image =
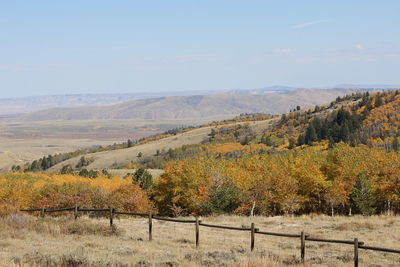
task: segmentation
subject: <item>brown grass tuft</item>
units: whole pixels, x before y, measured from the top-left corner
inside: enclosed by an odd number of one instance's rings
[[[124,232],[113,224],[112,229],[109,225],[102,223],[96,223],[89,219],[81,219],[76,221],[67,216],[56,218],[39,218],[23,214],[13,214],[6,217],[0,218],[0,225],[4,230],[8,229],[8,231],[2,231],[12,233],[18,232],[26,232],[31,231],[43,234],[49,234],[54,236],[65,235],[91,235],[110,236],[114,235],[119,236]]]
[[[377,228],[377,227],[378,226],[368,222],[345,222],[347,223],[342,223],[333,228],[336,230],[343,231],[350,231],[367,230],[373,230]]]

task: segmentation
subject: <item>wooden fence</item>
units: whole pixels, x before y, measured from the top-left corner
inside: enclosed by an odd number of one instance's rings
[[[383,252],[400,254],[400,250],[379,247],[367,246],[356,238],[353,240],[341,240],[314,238],[309,236],[303,231],[298,234],[293,234],[270,232],[260,231],[260,229],[256,228],[253,222],[250,227],[236,227],[208,224],[204,223],[196,217],[194,220],[189,220],[169,218],[156,216],[150,213],[139,213],[119,211],[113,208],[105,209],[83,209],[77,206],[72,208],[52,209],[39,208],[35,209],[21,209],[22,212],[40,212],[40,216],[44,217],[46,213],[53,213],[69,211],[73,211],[75,220],[79,218],[79,212],[97,212],[108,213],[110,225],[112,227],[114,223],[114,215],[127,215],[144,217],[148,217],[148,226],[149,242],[153,239],[152,233],[153,225],[153,219],[158,220],[179,223],[184,223],[195,224],[196,249],[199,247],[200,237],[200,226],[205,227],[229,230],[244,231],[250,232],[250,248],[252,252],[254,250],[255,238],[256,234],[300,239],[300,253],[301,261],[304,262],[305,258],[305,245],[306,241],[314,242],[337,243],[337,244],[352,245],[354,249],[354,266],[358,267],[359,257],[359,249],[378,251]]]

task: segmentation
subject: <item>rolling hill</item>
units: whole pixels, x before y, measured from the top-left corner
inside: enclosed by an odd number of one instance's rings
[[[301,89],[291,90],[285,93],[251,94],[221,94],[186,96],[173,96],[129,101],[122,103],[107,106],[63,108],[56,108],[39,111],[14,117],[12,121],[23,121],[27,122],[36,121],[61,120],[80,120],[103,119],[131,119],[135,118],[148,119],[190,119],[209,118],[217,116],[233,116],[243,113],[255,113],[260,112],[265,113],[276,114],[285,113],[299,105],[303,107],[312,106],[332,101],[337,97],[359,91],[359,89],[339,89]]]
[[[400,105],[399,91],[394,92],[369,94],[363,93],[354,94],[339,98],[329,104],[298,110],[271,118],[261,117],[250,118],[246,121],[235,121],[228,123],[215,124],[160,137],[130,147],[122,146],[122,148],[85,154],[86,160],[85,168],[95,170],[119,168],[132,164],[137,164],[152,168],[162,168],[164,163],[171,160],[189,158],[199,155],[225,155],[237,157],[249,153],[285,151],[306,145],[313,146],[319,143],[324,148],[329,140],[329,146],[334,143],[345,142],[354,146],[358,144],[366,144],[391,149],[393,140],[399,135],[398,125],[399,118],[398,114]],[[69,165],[73,168],[78,168],[82,153],[59,163],[47,169],[48,172],[60,171],[63,166]]]
[[[175,149],[186,145],[199,144],[208,139],[212,129],[217,129],[225,126],[207,126],[171,136],[129,148],[101,152],[88,154],[85,156],[90,163],[84,168],[96,170],[107,169],[112,169],[131,162],[136,162],[141,161],[137,154],[141,153],[141,158],[150,157],[154,156],[159,151],[167,151],[170,149]],[[254,131],[259,133],[270,128],[277,119],[271,119],[267,120],[257,121],[251,122],[251,126]],[[62,162],[48,169],[48,172],[59,172],[64,165],[76,166],[82,156],[78,156]],[[233,123],[229,125],[244,124],[242,123]]]

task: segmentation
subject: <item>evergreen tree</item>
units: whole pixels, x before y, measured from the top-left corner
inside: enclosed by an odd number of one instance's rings
[[[298,137],[297,141],[297,145],[300,146],[304,145],[305,143],[305,138],[303,134],[300,134]]]
[[[61,170],[60,173],[63,174],[69,174],[73,173],[73,169],[72,169],[71,165],[64,165]]]
[[[133,142],[129,139],[127,141],[127,147],[129,148],[133,146]]]
[[[214,139],[216,134],[216,133],[215,129],[211,129],[211,133],[209,134],[210,138],[210,139]]]
[[[375,212],[375,208],[374,207],[375,201],[373,193],[373,189],[368,177],[366,174],[363,173],[357,176],[355,187],[354,185],[353,191],[351,195],[351,199],[355,205],[356,211],[364,215],[371,215]]]
[[[329,137],[329,138],[328,142],[329,140],[328,147],[330,149],[332,149],[333,148],[335,143],[332,137]]]
[[[260,142],[261,144],[265,144],[265,140],[266,136],[264,134],[261,138]]]
[[[392,149],[397,152],[399,151],[400,147],[399,142],[397,137],[394,137],[392,144]]]
[[[265,141],[265,145],[268,146],[273,146],[273,141],[271,136],[266,136]]]
[[[318,138],[314,127],[313,125],[309,125],[307,128],[305,136],[305,144],[311,145],[313,142],[317,141]]]
[[[102,174],[108,178],[112,178],[111,172],[110,174],[106,169],[103,169],[102,172]]]
[[[31,165],[29,169],[31,171],[36,172],[34,171],[38,171],[40,170],[40,166],[38,161],[36,160],[34,160]]]
[[[136,170],[132,177],[132,183],[137,185],[144,190],[150,190],[153,186],[153,178],[151,174],[147,170],[143,168],[140,168]]]
[[[242,140],[241,144],[244,145],[248,145],[250,143],[250,139],[248,135],[247,134],[243,140]]]
[[[289,138],[289,144],[288,148],[291,149],[293,149],[295,147],[295,143],[296,143],[294,138]]]
[[[89,165],[89,161],[86,160],[84,156],[83,155],[80,159],[80,160],[75,167],[77,168],[81,168],[86,166]]]
[[[377,94],[375,98],[375,107],[379,107],[383,105],[383,100],[381,95],[379,94]]]
[[[242,201],[242,194],[241,192],[232,181],[224,181],[222,184],[216,183],[209,188],[208,200],[202,203],[202,208],[208,213],[214,213],[219,214],[226,213],[230,213],[239,207]]]
[[[46,170],[49,166],[48,165],[48,161],[46,157],[43,157],[41,161],[41,168],[42,170]]]

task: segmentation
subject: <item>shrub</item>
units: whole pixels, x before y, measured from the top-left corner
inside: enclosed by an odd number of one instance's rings
[[[138,168],[133,175],[132,180],[133,184],[134,184],[138,185],[141,189],[146,190],[150,190],[153,186],[153,178],[151,174],[147,170],[143,168]]]
[[[242,195],[241,191],[236,187],[232,181],[228,180],[223,182],[221,185],[216,183],[209,189],[208,198],[204,203],[203,201],[202,207],[205,213],[215,213],[219,214],[226,213],[230,213],[239,207],[241,203]]]

